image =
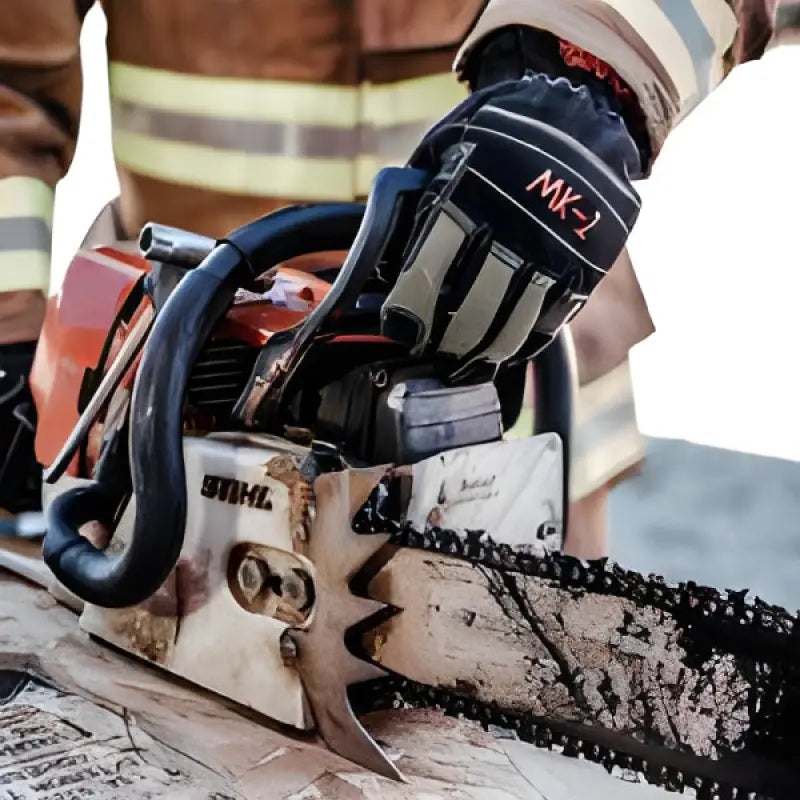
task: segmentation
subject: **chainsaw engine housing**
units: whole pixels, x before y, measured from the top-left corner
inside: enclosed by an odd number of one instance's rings
[[[387,170],[380,174],[366,209],[354,204],[284,208],[233,233],[168,288],[146,260],[120,251],[82,253],[70,268],[63,294],[49,311],[32,381],[44,422],[36,445],[41,459],[47,464],[45,561],[64,586],[86,602],[81,625],[104,640],[299,729],[316,726],[337,751],[388,775],[393,771],[375,743],[356,735],[358,753],[330,742],[337,730],[358,728],[344,693],[331,698],[325,675],[332,668],[344,686],[375,672],[345,646],[345,633],[382,610],[381,605],[351,593],[390,557],[389,534],[407,522],[457,531],[488,530],[496,542],[543,553],[558,549],[563,525],[563,460],[560,436],[549,432],[518,442],[503,442],[502,407],[492,380],[455,383],[439,357],[420,357],[380,333],[379,301],[388,291],[380,267],[398,246],[392,243],[408,196],[413,207],[426,178],[412,170]],[[292,269],[292,257],[349,247],[348,255],[333,281]],[[91,338],[80,336],[80,305],[95,286],[114,299],[95,320]],[[355,518],[369,505],[369,526],[356,532]],[[59,416],[54,398],[66,391],[68,414]],[[318,717],[322,707],[336,709],[336,720]],[[389,506],[379,502],[383,492],[393,496]]]
[[[441,452],[461,447],[499,440],[502,435],[500,404],[495,386],[490,383],[467,386],[448,386],[429,369],[389,361],[358,368],[322,389],[317,417],[317,429],[322,438],[342,443],[346,450],[367,463],[387,463],[412,464]]]

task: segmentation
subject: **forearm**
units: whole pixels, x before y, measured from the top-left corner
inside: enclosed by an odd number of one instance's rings
[[[561,53],[562,69],[581,63],[574,51],[590,55],[609,67],[632,93],[640,111],[644,135],[634,130],[641,147],[649,151],[646,172],[671,129],[720,82],[734,63],[761,55],[771,33],[771,0],[713,0],[702,5],[675,0],[659,3],[654,0],[564,0],[555,4],[549,0],[491,0],[464,43],[457,58],[456,68],[467,81],[476,72],[475,62],[485,54],[487,43],[509,32],[525,30],[545,32]],[[532,48],[530,33],[524,51],[524,67],[541,72],[541,43]],[[634,129],[639,123],[629,111],[625,119]]]

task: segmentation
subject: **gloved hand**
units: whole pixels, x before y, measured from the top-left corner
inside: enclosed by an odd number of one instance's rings
[[[527,73],[523,78],[498,83],[476,91],[428,133],[409,162],[436,175],[418,207],[413,234],[403,260],[403,268],[381,311],[384,334],[408,343],[416,353],[435,351],[453,357],[456,371],[471,365],[490,367],[527,357],[545,346],[582,305],[622,251],[641,206],[630,181],[641,173],[639,148],[604,93],[539,73]]]

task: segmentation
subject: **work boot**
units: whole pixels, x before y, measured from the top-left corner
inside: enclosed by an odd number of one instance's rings
[[[36,460],[34,449],[36,421],[36,412],[28,384],[28,377],[32,364],[36,346],[35,341],[0,346],[0,508],[12,513],[39,510],[41,506],[41,469]]]

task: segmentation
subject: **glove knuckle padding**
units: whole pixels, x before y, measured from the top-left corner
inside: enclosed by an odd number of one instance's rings
[[[384,331],[409,342],[417,352],[434,348],[461,361],[485,361],[499,365],[538,341],[537,350],[575,313],[618,257],[636,220],[640,204],[627,176],[638,171],[638,152],[620,117],[584,88],[575,89],[568,81],[537,76],[501,86],[495,93],[485,93],[479,108],[471,107],[466,118],[453,114],[433,131],[427,156],[436,151],[441,165],[435,202],[427,201],[427,217],[406,257],[403,270],[383,309]]]

